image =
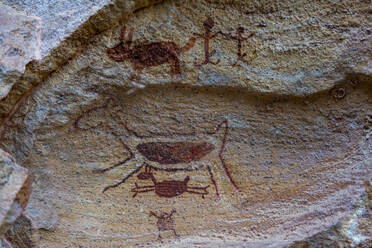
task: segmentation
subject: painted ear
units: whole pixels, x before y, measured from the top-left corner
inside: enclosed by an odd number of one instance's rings
[[[126,27],[123,27],[120,34],[120,41],[123,42],[124,42],[125,39]]]

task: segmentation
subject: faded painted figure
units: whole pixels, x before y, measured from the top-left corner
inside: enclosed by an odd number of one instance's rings
[[[171,180],[159,182],[156,179],[152,171],[152,168],[146,166],[145,171],[137,175],[138,179],[143,180],[151,179],[154,185],[139,186],[135,182],[135,187],[130,191],[136,193],[132,196],[135,197],[139,193],[143,193],[153,191],[159,196],[168,198],[177,196],[182,194],[186,192],[192,194],[200,194],[204,199],[204,195],[208,194],[207,188],[210,186],[198,187],[193,187],[187,185],[190,179],[189,175],[182,181]]]
[[[170,74],[172,78],[175,75],[181,75],[180,62],[178,58],[180,54],[185,52],[192,48],[195,42],[195,38],[190,38],[184,47],[180,47],[173,42],[157,42],[146,44],[141,44],[131,48],[133,36],[134,29],[131,29],[126,40],[125,39],[126,28],[124,27],[121,32],[120,39],[120,43],[114,47],[107,49],[107,53],[108,57],[118,62],[122,62],[128,59],[132,64],[134,70],[132,73],[131,77],[137,77],[135,72],[137,71],[141,72],[144,68],[148,67],[157,66],[166,63],[170,63]]]
[[[247,54],[245,52],[243,55],[242,50],[242,43],[247,40],[254,36],[253,32],[252,34],[251,34],[247,37],[243,37],[244,31],[245,31],[244,27],[238,27],[237,31],[235,36],[231,34],[223,34],[226,38],[234,40],[238,41],[237,42],[237,58],[235,62],[231,65],[233,66],[237,65],[238,61],[240,61],[248,63],[244,58]]]
[[[197,65],[205,65],[209,63],[213,64],[214,65],[218,64],[220,62],[219,58],[217,61],[213,62],[209,59],[216,53],[216,50],[209,51],[210,49],[210,40],[214,39],[218,34],[222,34],[220,30],[214,34],[212,34],[212,30],[214,26],[214,22],[212,18],[210,18],[210,17],[205,20],[203,24],[205,32],[202,34],[194,33],[194,35],[198,38],[202,39],[204,42],[204,53],[205,57],[204,61],[200,64],[194,64]]]
[[[174,221],[172,217],[175,212],[176,214],[176,210],[174,208],[169,214],[165,212],[161,212],[160,216],[151,211],[149,217],[151,217],[153,216],[157,218],[157,225],[159,233],[158,235],[158,239],[161,240],[162,239],[161,234],[161,232],[166,231],[172,231],[177,239],[179,236],[175,230],[175,225]]]
[[[193,171],[207,168],[212,183],[216,192],[216,196],[220,197],[220,192],[218,184],[232,185],[235,190],[240,190],[232,176],[223,157],[229,129],[227,119],[218,124],[215,130],[211,132],[201,133],[191,135],[185,134],[180,134],[168,136],[142,137],[132,130],[123,122],[119,116],[112,116],[116,121],[123,126],[132,137],[123,141],[121,137],[115,133],[115,130],[110,130],[110,134],[121,143],[123,147],[130,155],[118,163],[96,172],[103,173],[112,170],[120,166],[126,165],[126,174],[124,178],[118,182],[103,189],[103,192],[116,187],[124,183],[131,177],[140,171],[143,166],[146,170],[138,175],[138,179],[143,180],[152,180],[154,184],[147,186],[140,186],[136,185],[132,190],[135,194],[144,192],[153,191],[159,196],[166,197],[172,197],[180,195],[186,192],[203,196],[209,193],[206,190],[209,186],[193,187],[186,186],[191,178],[187,177],[182,181],[166,181],[158,182],[152,173],[151,169],[169,172],[184,171]],[[75,128],[86,130],[95,131],[90,128],[85,129],[79,125],[84,114],[89,114],[90,109],[78,117],[75,123]],[[97,108],[93,108],[91,111],[97,110]]]

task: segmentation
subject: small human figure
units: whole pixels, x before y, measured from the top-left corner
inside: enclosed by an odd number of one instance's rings
[[[237,53],[237,57],[236,61],[231,65],[234,66],[235,66],[239,60],[245,62],[249,62],[244,59],[244,58],[247,54],[246,53],[242,54],[242,43],[247,40],[253,36],[254,36],[254,33],[251,34],[247,37],[243,37],[244,31],[244,27],[238,27],[238,28],[236,32],[236,36],[234,36],[230,34],[224,34],[222,33],[226,38],[236,40],[237,42],[237,49],[238,49]]]
[[[176,211],[174,208],[169,214],[164,212],[161,212],[160,216],[151,211],[149,217],[151,217],[153,216],[157,218],[157,225],[159,233],[158,238],[160,240],[162,239],[161,235],[161,231],[173,231],[174,234],[178,239],[179,235],[175,232],[174,222],[172,215],[177,212]]]
[[[210,63],[215,65],[219,63],[220,61],[219,59],[215,62],[210,61],[210,59],[216,52],[216,50],[211,50],[213,51],[209,52],[210,44],[210,40],[214,38],[219,34],[222,34],[221,31],[216,32],[218,33],[212,34],[211,35],[211,31],[214,26],[214,22],[212,18],[208,16],[207,20],[205,20],[203,25],[205,30],[205,33],[201,34],[195,33],[193,34],[197,37],[195,38],[200,38],[204,40],[204,46],[205,60],[200,64],[198,65],[204,65]]]

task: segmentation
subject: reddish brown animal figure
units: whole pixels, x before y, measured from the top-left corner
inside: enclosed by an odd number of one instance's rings
[[[215,147],[213,144],[206,142],[152,142],[137,144],[137,150],[150,161],[157,162],[161,164],[169,164],[188,163],[199,160],[209,153],[215,149]]]
[[[186,192],[193,194],[200,194],[204,199],[204,195],[208,194],[207,187],[208,189],[209,185],[204,187],[188,187],[187,184],[190,179],[188,175],[183,181],[174,181],[176,180],[157,182],[154,176],[151,168],[146,166],[145,171],[137,175],[138,179],[142,180],[146,180],[151,179],[154,185],[148,186],[139,186],[135,182],[135,187],[130,191],[135,193],[132,197],[136,197],[138,193],[143,193],[153,191],[159,196],[168,198],[177,196],[182,194]],[[197,191],[200,190],[200,192]]]
[[[148,67],[157,66],[166,63],[170,63],[170,74],[173,78],[174,74],[181,75],[180,62],[178,56],[182,53],[187,51],[193,47],[195,42],[195,38],[190,38],[184,47],[180,47],[176,44],[172,42],[157,42],[146,44],[141,44],[134,47],[130,48],[132,42],[133,34],[133,29],[129,32],[127,41],[124,40],[125,36],[126,28],[124,27],[121,32],[120,40],[119,44],[112,48],[107,48],[107,55],[112,59],[118,62],[129,60],[132,64],[134,71],[138,71],[141,72],[144,68]],[[135,76],[133,71],[132,76]]]
[[[210,61],[210,57],[212,57],[216,52],[216,50],[211,50],[213,51],[209,52],[210,40],[214,38],[219,34],[221,34],[221,31],[218,32],[214,34],[211,34],[211,31],[214,26],[214,22],[212,18],[209,17],[204,23],[203,25],[205,30],[205,33],[204,34],[200,34],[194,33],[195,36],[204,40],[204,46],[205,60],[199,65],[202,65],[210,63],[215,65],[219,63],[220,61],[219,59],[215,62]]]
[[[243,37],[244,29],[244,27],[238,27],[237,31],[236,32],[236,36],[234,36],[230,34],[222,34],[226,37],[237,41],[237,50],[238,48],[237,55],[237,60],[231,65],[234,66],[235,66],[239,60],[244,62],[248,62],[243,58],[247,55],[246,53],[242,54],[242,43],[252,37],[255,34],[251,34],[247,37]]]
[[[174,235],[178,238],[180,236],[176,233],[174,225],[174,221],[172,217],[173,214],[177,212],[176,211],[174,208],[169,214],[164,212],[161,213],[160,216],[151,211],[149,217],[155,216],[154,217],[158,218],[157,225],[159,233],[158,237],[160,241],[162,238],[160,232],[165,231],[173,231]]]
[[[109,132],[116,141],[120,142],[124,150],[130,155],[114,164],[105,168],[96,170],[99,173],[104,173],[113,170],[120,166],[125,166],[125,171],[122,179],[115,183],[104,188],[102,192],[118,187],[140,171],[144,166],[157,170],[170,172],[183,171],[195,171],[206,167],[218,198],[220,197],[220,191],[218,185],[226,185],[231,184],[236,190],[240,191],[239,187],[234,180],[226,163],[223,155],[225,148],[229,131],[228,120],[222,120],[212,132],[201,132],[197,133],[159,136],[142,136],[136,132],[128,128],[127,124],[123,122],[119,116],[116,114],[112,117],[125,128],[131,137],[123,141],[121,137],[115,131],[108,128]],[[109,105],[99,106],[86,111],[76,119],[74,125],[76,129],[95,132],[95,128],[103,125],[99,124],[95,127],[90,126],[84,127],[82,125],[83,117],[101,109],[106,109]],[[163,196],[167,195],[161,189],[157,191],[163,184],[156,182],[149,191],[155,191]],[[184,181],[171,182],[182,188],[184,184],[187,186],[188,178]],[[180,191],[175,190],[176,186],[172,186],[171,192],[169,198]],[[142,174],[139,179],[151,179],[151,176]],[[198,189],[204,190],[204,186]],[[181,189],[180,192],[187,192]],[[146,189],[140,188],[141,191]]]

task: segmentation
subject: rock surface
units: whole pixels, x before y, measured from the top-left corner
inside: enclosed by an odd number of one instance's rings
[[[327,247],[335,244],[367,247],[371,244],[370,185],[372,178],[372,126],[371,27],[369,20],[370,1],[345,1],[341,3],[294,1],[167,1],[151,6],[156,1],[68,2],[55,6],[50,2],[38,6],[34,0],[21,2],[7,1],[9,5],[50,21],[56,9],[60,16],[43,25],[43,42],[54,41],[42,46],[42,60],[27,65],[25,73],[1,104],[1,142],[20,164],[30,170],[34,178],[30,200],[25,212],[6,234],[6,242],[20,246],[49,247],[266,247]],[[82,9],[82,14],[62,17]]]
[[[303,241],[296,242],[288,248],[316,247],[359,247],[366,248],[371,246],[372,242],[372,227],[371,223],[372,195],[372,190],[371,183],[367,183],[366,185],[367,192],[363,196],[360,203],[356,204],[354,212],[348,217],[343,219],[336,225],[327,230],[310,237]]]
[[[50,1],[30,0],[24,1],[2,0],[3,4],[13,7],[13,8],[26,13],[31,16],[36,16],[42,20],[41,33],[41,42],[40,53],[41,57],[45,57],[52,49],[56,47],[65,39],[70,35],[82,24],[88,20],[91,16],[96,14],[102,7],[110,2],[109,0],[98,0],[88,1],[84,0],[68,1]]]
[[[0,149],[0,238],[2,237],[13,222],[15,222],[22,213],[26,206],[28,201],[31,189],[31,180],[29,177],[27,169],[21,167],[15,163],[13,158],[7,153]]]
[[[9,92],[13,86],[25,71],[25,65],[35,59],[40,59],[40,30],[41,20],[37,17],[28,16],[0,3],[0,27],[1,25],[0,34],[0,100],[4,98]]]

